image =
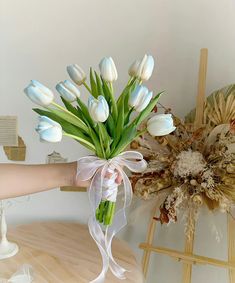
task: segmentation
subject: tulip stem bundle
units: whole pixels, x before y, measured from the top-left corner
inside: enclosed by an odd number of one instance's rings
[[[107,201],[101,201],[100,205],[99,206],[96,211],[96,218],[98,221],[106,226],[111,225],[113,220],[116,204],[117,203],[109,201],[105,200]]]
[[[67,136],[76,140],[94,153],[98,157],[104,159],[110,159],[121,153],[135,138],[144,133],[147,130],[139,131],[138,127],[150,114],[157,103],[161,93],[158,93],[154,98],[152,93],[142,83],[150,78],[153,70],[154,64],[152,56],[145,55],[141,61],[137,61],[132,64],[129,70],[130,79],[118,99],[116,101],[114,95],[113,82],[117,80],[117,71],[114,63],[111,57],[102,59],[99,66],[100,70],[100,74],[90,69],[90,85],[86,83],[87,78],[85,72],[76,64],[67,67],[68,73],[73,82],[66,80],[57,84],[56,88],[60,95],[65,108],[54,102],[54,95],[52,91],[34,79],[24,91],[31,100],[46,109],[34,109],[34,111],[41,115],[37,129],[41,139],[51,142],[57,142],[61,140],[63,135]],[[96,214],[97,220],[105,225],[112,224],[113,217],[115,210],[115,201],[111,201],[107,199],[103,199],[97,209]],[[154,116],[148,122],[151,135],[161,135],[161,128],[164,127],[164,134],[173,131],[173,122],[168,119],[166,123],[163,116],[159,123],[159,119]],[[87,105],[80,98],[80,91],[78,87],[83,84],[90,94]]]

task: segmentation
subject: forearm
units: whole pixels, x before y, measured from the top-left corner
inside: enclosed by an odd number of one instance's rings
[[[0,199],[8,198],[13,197],[30,194],[55,188],[62,186],[71,186],[75,185],[82,186],[87,186],[87,182],[81,183],[76,183],[76,175],[77,165],[76,161],[71,163],[55,164],[29,165],[3,164],[0,164]]]

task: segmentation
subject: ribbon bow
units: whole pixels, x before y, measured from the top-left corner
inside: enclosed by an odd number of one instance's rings
[[[25,263],[22,267],[8,279],[0,279],[0,283],[32,283],[33,281],[33,271],[31,266],[26,264]]]
[[[101,272],[97,278],[90,283],[100,283],[104,282],[106,274],[109,268],[116,277],[120,279],[125,279],[125,272],[128,271],[117,264],[112,255],[111,247],[113,238],[127,223],[125,210],[130,205],[132,198],[132,188],[128,177],[122,168],[126,167],[133,172],[142,172],[148,166],[141,153],[134,151],[126,151],[111,159],[107,160],[94,156],[87,156],[79,159],[78,161],[77,180],[84,181],[91,180],[90,186],[88,190],[88,194],[92,212],[88,222],[89,232],[96,243],[102,256],[103,267]],[[117,173],[121,175],[123,180],[124,198],[122,208],[115,213],[112,226],[107,226],[103,233],[102,226],[96,220],[96,211],[102,199],[107,199],[111,201],[116,201],[117,191],[117,185],[115,181]],[[106,174],[112,172],[112,178],[105,178]]]

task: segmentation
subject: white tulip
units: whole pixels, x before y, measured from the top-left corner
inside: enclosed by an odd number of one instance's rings
[[[35,103],[42,106],[47,106],[53,102],[54,96],[53,92],[48,88],[39,82],[35,80],[32,80],[28,86],[24,89],[25,94]]]
[[[154,60],[152,56],[150,55],[146,55],[146,53],[141,61],[135,60],[129,69],[129,75],[133,77],[137,77],[143,81],[144,81],[148,80],[151,76],[154,68]]]
[[[139,60],[135,60],[131,65],[128,71],[128,74],[132,77],[136,77],[138,73],[138,69],[140,64],[140,61]]]
[[[104,80],[108,82],[113,82],[113,81],[117,80],[118,76],[116,67],[114,62],[112,58],[110,57],[104,57],[101,61],[99,65],[101,75]]]
[[[140,112],[146,108],[151,100],[153,95],[153,93],[148,91],[147,87],[140,85],[142,86],[137,86],[135,90],[130,94],[129,101],[129,106],[134,108],[137,112]]]
[[[151,76],[154,68],[154,60],[152,56],[151,55],[147,55],[145,54],[142,60],[139,65],[137,76],[142,80],[144,81],[148,80]]]
[[[174,122],[171,114],[157,114],[148,120],[147,125],[147,129],[149,133],[153,136],[162,136],[167,135],[174,131],[177,128],[174,126]]]
[[[76,64],[72,64],[72,65],[67,66],[67,71],[70,77],[73,81],[74,82],[78,85],[82,85],[85,81],[86,79],[86,75],[82,68],[80,67]]]
[[[107,119],[109,115],[109,107],[107,102],[103,96],[98,96],[98,99],[96,99],[92,96],[90,96],[88,102],[88,107],[89,113],[92,118],[95,122],[105,122]]]
[[[75,101],[76,99],[80,97],[80,92],[78,88],[71,82],[68,80],[63,81],[65,82],[61,82],[56,85],[56,89],[65,100],[71,102]]]
[[[36,130],[39,134],[42,141],[53,142],[57,142],[61,141],[62,137],[62,128],[60,124],[45,116],[40,116],[39,119],[39,123],[36,129]]]

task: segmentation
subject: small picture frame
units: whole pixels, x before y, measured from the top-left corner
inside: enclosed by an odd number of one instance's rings
[[[18,123],[17,116],[0,116],[0,145],[5,146],[18,146]]]

